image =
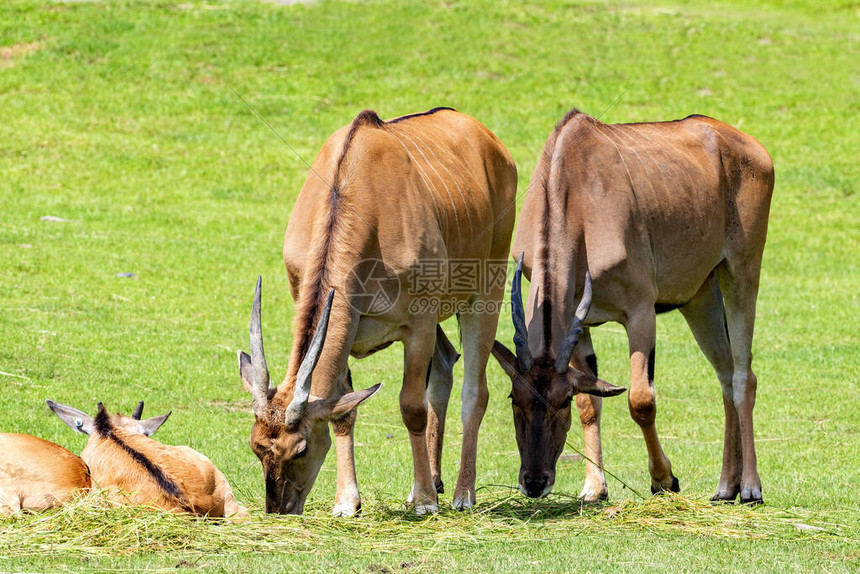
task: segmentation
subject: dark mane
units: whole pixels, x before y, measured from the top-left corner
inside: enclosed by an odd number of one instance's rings
[[[549,243],[551,235],[551,201],[547,183],[550,175],[548,174],[544,181],[544,205],[543,230],[543,239],[542,244],[539,248],[538,256],[542,262],[544,270],[543,283],[542,287],[543,291],[542,296],[544,301],[542,318],[544,339],[544,348],[548,350],[551,342],[551,295],[553,287],[551,279],[552,275],[550,271],[550,254]],[[553,156],[550,154],[550,162]]]
[[[424,116],[431,115],[443,110],[456,111],[452,108],[448,107],[436,107],[424,112],[410,114],[398,117],[388,121],[386,124],[393,124],[398,123],[407,119]]]
[[[351,124],[344,142],[343,148],[337,164],[335,179],[333,186],[338,188],[341,168],[353,139],[356,132],[360,126],[367,125],[375,127],[381,127],[385,124],[374,110],[364,110],[358,114]]]
[[[671,123],[679,123],[687,121],[687,120],[696,119],[712,120],[714,118],[700,114],[692,114],[683,118],[670,120],[666,120],[630,122],[622,122],[611,125],[626,126],[634,126],[653,125]]]
[[[556,125],[554,129],[554,133],[558,134],[561,130],[573,117],[582,113],[575,107],[570,110],[567,113]]]
[[[183,492],[175,482],[165,475],[163,471],[144,454],[126,443],[122,438],[117,436],[109,415],[100,402],[99,411],[95,418],[95,432],[104,439],[113,442],[129,455],[133,460],[143,468],[166,494],[178,500],[185,508]]]
[[[328,273],[329,256],[334,247],[334,238],[337,226],[341,218],[342,191],[344,186],[342,169],[356,134],[361,127],[382,128],[385,124],[374,110],[365,110],[358,114],[349,127],[336,167],[329,194],[328,211],[323,231],[312,248],[312,253],[309,259],[312,263],[301,283],[308,288],[302,290],[301,298],[297,303],[294,331],[297,337],[293,346],[299,350],[290,364],[290,374],[295,374],[309,347],[317,317],[330,288]]]
[[[588,119],[592,119],[574,107],[568,111],[562,119],[558,121],[543,151],[542,160],[546,167],[542,179],[542,187],[544,202],[544,207],[542,231],[542,242],[536,255],[541,262],[545,271],[542,286],[543,292],[541,296],[543,302],[542,311],[542,317],[544,340],[544,348],[549,350],[551,341],[552,315],[551,294],[554,287],[551,280],[553,275],[550,271],[550,248],[549,244],[552,233],[551,229],[553,200],[550,196],[549,181],[554,168],[559,166],[554,166],[553,161],[558,140],[564,127],[576,116],[581,115]]]

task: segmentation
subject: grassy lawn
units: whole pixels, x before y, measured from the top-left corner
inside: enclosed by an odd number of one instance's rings
[[[93,412],[97,401],[126,412],[145,398],[149,415],[174,410],[158,439],[199,449],[222,469],[254,516],[243,525],[197,520],[134,509],[109,510],[94,496],[52,513],[0,520],[0,571],[210,568],[225,571],[291,569],[393,572],[418,570],[857,571],[860,558],[860,399],[860,193],[860,4],[853,0],[691,0],[525,3],[487,0],[478,2],[328,2],[288,5],[273,3],[4,2],[0,16],[0,431],[32,433],[80,452],[86,437],[72,434],[44,405],[47,397]],[[482,429],[478,466],[479,504],[474,511],[417,518],[402,509],[411,481],[411,454],[397,404],[402,357],[399,345],[352,365],[356,386],[386,385],[359,410],[356,456],[365,512],[355,520],[329,519],[336,484],[332,451],[301,518],[264,516],[262,471],[247,442],[253,415],[236,370],[235,349],[248,347],[248,316],[256,275],[266,282],[263,316],[268,363],[275,379],[287,371],[293,307],[281,256],[283,233],[307,167],[328,135],[367,107],[389,117],[445,105],[479,118],[505,142],[519,166],[521,195],[552,125],[573,105],[608,122],[673,119],[696,113],[714,116],[756,136],[773,154],[777,177],[759,301],[754,364],[759,380],[756,435],[766,505],[755,509],[707,505],[719,477],[723,423],[719,385],[678,312],[659,317],[657,353],[658,427],[682,489],[681,496],[650,498],[645,444],[621,397],[604,403],[604,446],[611,501],[583,510],[576,501],[585,467],[572,456],[560,463],[554,496],[534,503],[514,493],[519,462],[507,397],[509,381],[498,366],[490,366],[491,403]],[[602,376],[621,385],[630,380],[623,328],[609,324],[594,331]],[[459,401],[456,387],[449,412],[444,481],[453,487],[459,458]],[[513,328],[503,315],[498,338],[510,344]],[[581,430],[573,428],[566,453],[581,449]],[[262,123],[237,93],[271,125]]]

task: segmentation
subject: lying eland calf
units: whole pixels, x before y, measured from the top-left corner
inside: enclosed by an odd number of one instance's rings
[[[88,435],[89,439],[80,457],[89,468],[93,486],[109,491],[109,497],[113,503],[150,504],[166,510],[218,517],[247,514],[247,510],[237,504],[227,480],[208,458],[189,447],[164,445],[150,438],[167,419],[170,413],[140,421],[141,402],[132,420],[119,415],[111,416],[100,401],[97,416],[93,418],[74,408],[48,400],[47,404],[61,420],[74,430]]]
[[[88,491],[91,486],[90,470],[82,459],[65,448],[54,443],[26,434],[5,434],[0,434],[0,514],[9,514],[22,510],[40,511],[54,508],[70,500],[78,494]],[[117,414],[113,419],[116,425],[138,434],[153,433],[168,416],[156,417],[148,421],[141,421],[143,405],[142,400],[130,417]]]

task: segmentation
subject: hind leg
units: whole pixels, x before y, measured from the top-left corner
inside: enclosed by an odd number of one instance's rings
[[[752,357],[751,351],[762,258],[767,232],[769,207],[774,183],[773,164],[767,152],[757,142],[751,141],[742,148],[739,166],[740,179],[733,195],[725,247],[725,259],[717,268],[717,278],[724,301],[727,327],[733,364],[732,383],[732,399],[738,415],[738,427],[742,464],[740,487],[740,502],[754,504],[762,502],[761,484],[757,469],[757,461],[754,442],[753,413],[756,398],[757,380],[751,367]]]
[[[751,349],[755,317],[755,310],[761,258],[759,253],[757,260],[726,261],[717,269],[720,288],[723,294],[733,364],[732,387],[732,398],[738,417],[742,463],[740,490],[740,503],[762,503],[761,483],[757,470],[757,461],[754,442],[753,411],[756,399],[757,379],[751,367],[752,357]]]
[[[437,325],[436,344],[434,354],[428,376],[427,398],[428,402],[428,423],[426,436],[432,476],[437,493],[445,492],[441,475],[441,464],[443,441],[447,408],[453,384],[453,367],[459,358],[459,354],[447,338],[441,327]]]
[[[680,309],[703,353],[715,370],[722,389],[722,395],[725,417],[725,425],[721,475],[717,490],[711,500],[717,501],[733,501],[740,491],[742,463],[739,419],[734,400],[733,387],[733,369],[732,353],[727,330],[724,305],[715,276],[712,275],[690,302]]]

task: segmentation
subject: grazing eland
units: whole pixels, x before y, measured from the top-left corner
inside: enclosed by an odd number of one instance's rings
[[[251,317],[251,356],[239,352],[241,379],[252,394],[255,419],[250,442],[264,469],[267,512],[300,514],[331,443],[328,425],[334,430],[337,459],[337,488],[333,513],[353,516],[361,506],[355,474],[353,433],[356,407],[376,392],[379,385],[353,393],[348,357],[363,357],[399,341],[403,343],[404,369],[399,408],[411,442],[414,483],[408,499],[419,514],[438,510],[437,492],[442,492],[441,449],[446,410],[452,384],[451,368],[459,357],[437,324],[458,312],[460,318],[465,369],[462,397],[463,440],[459,477],[452,497],[455,509],[474,505],[478,430],[489,399],[485,372],[506,282],[492,279],[484,270],[485,264],[507,260],[515,214],[509,207],[514,202],[517,182],[516,166],[500,140],[477,120],[447,108],[382,121],[374,111],[364,111],[328,139],[314,162],[291,215],[284,240],[284,259],[296,308],[293,344],[287,376],[277,389],[269,386],[260,325],[259,281]],[[477,264],[476,283],[456,286],[455,267],[460,263]]]
[[[164,445],[150,438],[167,419],[171,413],[141,420],[143,401],[141,401],[132,418],[109,414],[102,403],[98,402],[98,412],[95,418],[73,407],[47,400],[48,407],[70,428],[90,436],[80,458],[89,468],[93,485],[107,491],[110,500],[116,504],[151,504],[165,510],[213,517],[244,516],[248,512],[236,503],[231,489],[224,475],[202,454],[189,447]]]
[[[543,496],[553,488],[555,469],[571,419],[571,386],[583,379],[596,385],[597,363],[588,329],[611,320],[622,324],[627,331],[632,376],[628,398],[630,414],[642,431],[648,453],[652,492],[679,491],[679,485],[657,436],[654,382],[656,313],[679,308],[722,386],[725,423],[722,472],[714,499],[754,504],[762,500],[753,435],[753,412],[757,382],[751,367],[751,349],[759,279],[774,180],[773,164],[767,151],[757,140],[722,122],[699,115],[672,122],[607,125],[573,109],[563,119],[548,138],[523,205],[513,251],[531,285],[525,310],[519,292],[520,273],[514,279],[513,293],[516,357],[496,342],[496,355],[513,379],[512,403],[521,458],[520,485],[527,497]],[[608,495],[602,464],[600,429],[602,398],[580,394],[575,400],[585,437],[587,463],[582,499],[593,502]]]

